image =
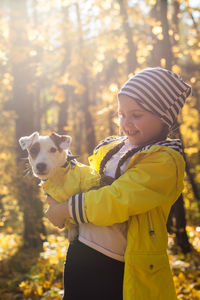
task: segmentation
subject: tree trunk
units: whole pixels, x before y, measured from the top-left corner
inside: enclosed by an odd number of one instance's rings
[[[87,60],[83,51],[84,47],[84,41],[83,37],[81,20],[80,16],[80,12],[78,3],[76,3],[76,11],[78,26],[78,43],[80,59],[83,63],[82,68],[83,70],[80,77],[81,79],[81,84],[84,86],[85,90],[81,96],[81,102],[80,106],[82,113],[83,111],[84,118],[85,130],[86,134],[85,139],[87,153],[92,154],[93,150],[96,145],[96,139],[94,126],[92,116],[89,108],[90,104],[89,89],[89,85],[88,72],[85,66],[85,63]]]
[[[65,73],[70,62],[71,56],[71,45],[69,37],[67,33],[67,32],[69,25],[69,6],[63,7],[62,8],[62,35],[63,45],[64,55],[62,65],[61,63],[61,68],[60,73],[62,77]],[[68,126],[68,117],[69,97],[70,87],[67,85],[62,85],[61,88],[63,89],[65,97],[63,102],[59,104],[58,128],[58,132],[61,134],[66,134],[67,132],[68,131],[64,128]]]
[[[86,76],[87,70],[86,72],[83,78],[82,77],[82,82],[85,88],[85,92],[82,96],[81,102],[82,101],[81,106],[84,114],[84,118],[86,137],[85,135],[86,149],[88,154],[92,154],[93,151],[96,145],[96,139],[94,125],[91,113],[89,109],[90,102],[88,90],[89,89],[87,75]]]
[[[185,160],[186,166],[185,168],[186,172],[187,175],[190,183],[192,187],[192,189],[194,196],[198,203],[198,208],[200,213],[200,194],[197,183],[196,183],[193,175],[191,171],[190,172],[190,168],[187,157],[184,150],[184,144],[183,146],[183,155]],[[179,132],[179,135],[183,141],[181,134],[181,132]]]
[[[180,2],[176,0],[173,0],[172,4],[173,6],[172,19],[172,23],[173,37],[172,42],[173,46],[177,46],[179,42],[180,41],[176,38],[176,34],[178,37],[179,33],[179,20],[178,15],[180,12]],[[178,60],[178,57],[173,57],[173,63],[176,64]]]
[[[114,126],[113,118],[114,116],[115,115],[113,110],[110,110],[108,115],[109,129],[109,136],[111,136],[116,134]]]
[[[172,66],[173,56],[170,39],[169,36],[169,26],[167,16],[168,7],[168,3],[167,0],[157,0],[156,5],[152,8],[151,12],[151,16],[161,23],[162,33],[163,36],[162,39],[159,39],[153,35],[151,36],[154,40],[154,48],[152,52],[152,65],[160,65],[161,59],[165,59],[165,65],[164,67],[170,70]]]
[[[181,248],[184,253],[189,252],[191,249],[188,239],[186,231],[186,224],[184,204],[182,194],[172,207],[168,220],[167,225],[169,232],[174,232],[176,235],[176,242]],[[169,26],[167,16],[168,8],[168,4],[167,0],[157,0],[154,13],[157,19],[160,20],[162,28],[163,39],[158,42],[160,54],[158,51],[157,54],[160,61],[163,57],[165,60],[165,67],[170,70],[172,66],[173,62],[173,58],[172,47],[169,36]],[[181,137],[179,131],[177,134]]]
[[[176,242],[178,246],[180,246],[181,249],[183,253],[187,253],[191,251],[192,247],[189,242],[186,230],[186,216],[185,212],[183,195],[181,194],[180,196],[174,204],[171,209],[168,219],[167,224],[167,228],[169,233],[175,233],[176,237]],[[184,144],[183,146],[183,156],[185,160],[186,164],[186,172],[190,177],[190,173],[188,167],[187,159],[185,155],[184,148]],[[179,138],[182,140],[181,134],[178,128],[177,132],[177,136],[175,136]]]
[[[12,107],[16,114],[16,143],[21,136],[32,134],[31,133],[35,130],[34,125],[34,120],[33,105],[34,95],[32,91],[33,77],[32,71],[30,65],[29,49],[29,44],[26,29],[27,21],[27,15],[26,0],[10,0],[10,18],[11,46],[11,57],[13,81],[13,94]],[[16,192],[19,205],[23,213],[24,229],[23,235],[24,241],[24,246],[29,247],[38,247],[42,245],[41,233],[45,233],[44,227],[42,219],[43,214],[42,209],[42,205],[39,196],[39,191],[35,180],[25,177],[23,177],[24,171],[23,172],[24,165],[22,161],[23,154],[17,142],[16,149],[16,162],[17,168],[14,184],[16,188]]]
[[[118,0],[120,7],[120,13],[122,17],[123,23],[122,22],[123,29],[126,35],[127,41],[127,47],[129,50],[127,56],[127,68],[128,74],[133,73],[135,70],[137,66],[137,61],[136,52],[137,48],[133,41],[133,32],[128,23],[128,16],[126,8],[127,2],[127,1],[122,0]]]
[[[159,12],[160,20],[162,25],[163,39],[161,42],[161,57],[165,59],[166,63],[165,67],[170,70],[172,66],[172,61],[173,57],[169,35],[169,26],[167,17],[168,7],[168,0],[159,0]]]
[[[183,196],[181,195],[174,204],[171,209],[167,224],[167,228],[169,233],[175,233],[176,235],[176,242],[178,246],[180,246],[181,249],[183,253],[187,253],[191,251],[192,248],[190,243],[189,242],[186,230],[185,229],[186,225],[186,221],[184,205]]]

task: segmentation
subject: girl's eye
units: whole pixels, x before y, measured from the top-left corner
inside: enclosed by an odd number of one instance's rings
[[[54,153],[58,150],[56,148],[52,147],[51,149],[50,147],[50,152],[53,153]]]
[[[137,119],[141,118],[143,116],[141,115],[133,115],[134,118]]]

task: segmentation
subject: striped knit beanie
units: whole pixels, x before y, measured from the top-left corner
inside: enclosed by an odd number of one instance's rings
[[[158,67],[154,68],[149,68],[145,69],[129,79],[124,85],[121,89],[118,95],[126,95],[132,98],[141,106],[146,110],[151,112],[156,115],[166,123],[171,128],[176,121],[177,117],[183,106],[186,99],[191,93],[191,86],[187,84],[182,80],[180,76],[175,74],[171,71]]]

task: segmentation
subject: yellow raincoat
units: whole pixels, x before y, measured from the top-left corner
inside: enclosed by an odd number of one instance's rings
[[[125,254],[125,268],[124,281],[123,300],[177,300],[171,272],[166,251],[167,247],[167,233],[166,224],[169,212],[172,205],[177,199],[181,193],[183,186],[184,171],[185,165],[182,155],[174,149],[165,146],[153,145],[148,149],[140,152],[134,155],[128,165],[124,174],[119,177],[111,186],[107,186],[102,188],[97,191],[89,191],[84,194],[84,201],[85,211],[89,222],[101,226],[107,226],[129,220],[127,240],[127,246]],[[101,147],[97,153],[90,157],[90,163],[93,168],[98,171],[102,159],[109,150],[121,141],[118,140]],[[150,230],[154,230],[155,234],[151,234]]]
[[[131,159],[124,174],[119,177],[112,185],[103,187],[98,190],[91,190],[84,193],[84,202],[85,212],[89,221],[95,225],[104,226],[108,226],[122,222],[129,221],[127,240],[127,246],[125,254],[125,270],[124,279],[123,300],[177,300],[167,254],[167,233],[166,224],[169,212],[172,205],[180,195],[183,187],[184,168],[185,164],[181,154],[170,147],[154,145],[147,149],[135,154]],[[79,166],[70,169],[73,176],[61,169],[61,176],[56,176],[45,182],[44,187],[47,193],[57,200],[59,198],[65,201],[69,194],[77,193],[88,190],[93,184],[96,186],[100,164],[103,158],[110,149],[120,143],[122,139],[118,139],[100,147],[89,159],[90,167],[84,166],[85,175],[79,170]],[[62,178],[63,174],[68,174]],[[88,180],[84,181],[84,176]],[[87,187],[88,183],[92,184]]]
[[[93,169],[89,166],[79,163],[73,165],[69,163],[66,168],[60,168],[46,181],[42,185],[46,193],[50,195],[53,198],[59,203],[67,201],[71,196],[81,192],[85,192],[94,187],[98,187],[100,183],[100,177],[98,173]]]

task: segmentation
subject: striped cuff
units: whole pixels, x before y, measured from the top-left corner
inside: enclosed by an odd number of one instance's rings
[[[89,222],[86,216],[84,208],[84,193],[80,193],[73,196],[69,199],[68,204],[70,216],[75,222],[75,223],[80,224],[89,223]]]

